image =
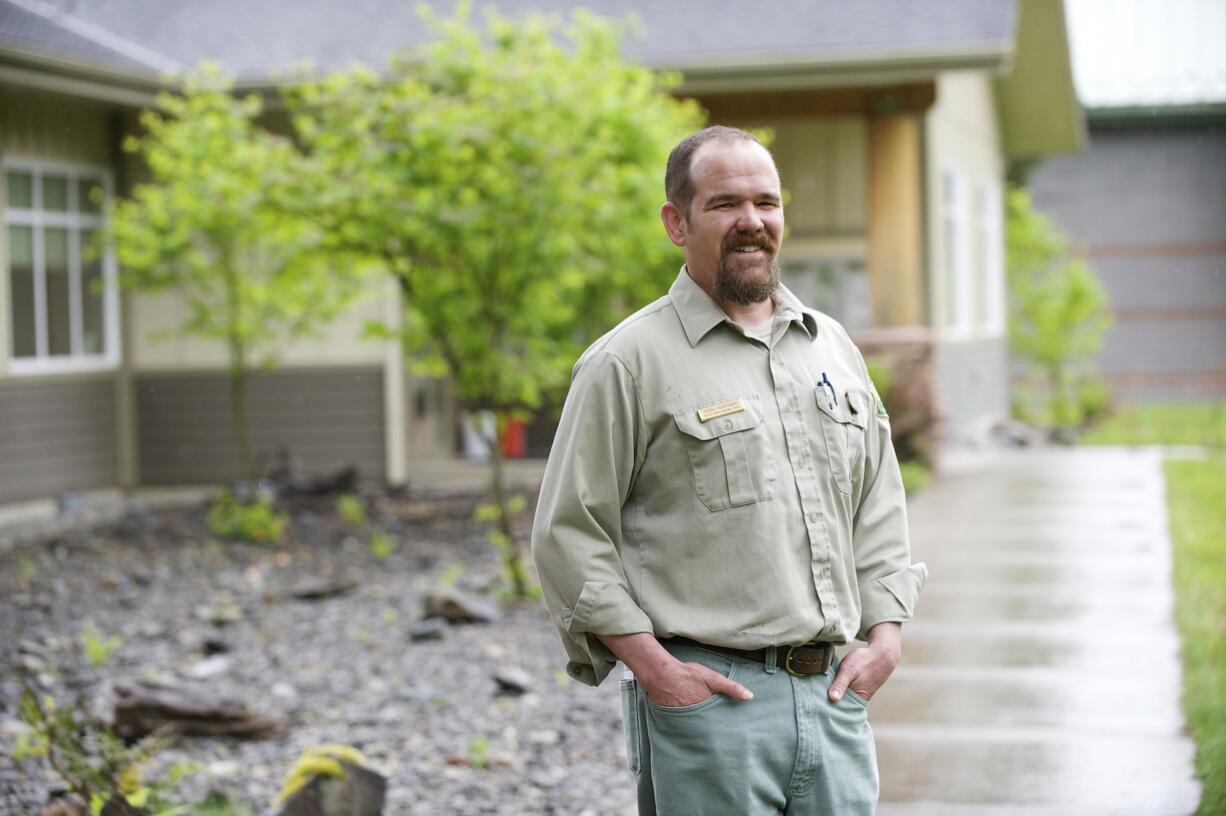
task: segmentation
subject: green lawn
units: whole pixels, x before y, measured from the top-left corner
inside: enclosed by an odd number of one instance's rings
[[[1168,461],[1166,467],[1170,523],[1174,552],[1174,573],[1176,589],[1176,618],[1181,633],[1184,668],[1183,707],[1197,747],[1196,766],[1204,786],[1200,814],[1226,814],[1226,457],[1202,461]]]
[[[1201,445],[1226,445],[1226,400],[1215,403],[1184,403],[1124,406],[1116,411],[1106,420],[1082,436],[1080,441],[1089,444],[1126,444]]]
[[[1165,468],[1174,563],[1177,624],[1181,632],[1184,669],[1183,709],[1197,746],[1196,768],[1203,785],[1200,814],[1226,814],[1226,458],[1218,454],[1203,460],[1168,461]],[[1125,408],[1081,438],[1092,444],[1146,444],[1226,446],[1226,403],[1138,406]]]

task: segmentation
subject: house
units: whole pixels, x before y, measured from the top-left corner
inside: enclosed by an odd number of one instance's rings
[[[1098,368],[1122,401],[1202,400],[1226,397],[1226,49],[1226,6],[1217,0],[1187,0],[1176,7],[1155,0],[1128,0],[1124,7],[1095,0],[1070,1],[1076,83],[1087,114],[1090,139],[1083,154],[1045,159],[1032,173],[1029,182],[1035,205],[1055,221],[1097,272],[1109,295],[1114,321],[1098,357]]]
[[[785,278],[804,298],[842,319],[870,352],[904,360],[930,382],[950,434],[1006,411],[1002,191],[1008,158],[1078,150],[1084,135],[1081,112],[1073,92],[1062,0],[762,0],[748,24],[741,4],[590,0],[581,4],[605,16],[638,15],[644,35],[628,49],[652,68],[682,71],[681,93],[698,99],[719,123],[771,128],[789,202]],[[238,461],[229,435],[223,349],[197,341],[162,337],[184,313],[176,299],[117,291],[115,261],[82,262],[80,246],[102,223],[89,191],[123,196],[142,172],[119,148],[168,75],[210,58],[237,76],[239,89],[276,93],[276,70],[307,59],[324,71],[359,61],[378,66],[390,52],[426,35],[410,3],[380,0],[294,5],[276,0],[216,0],[171,4],[146,1],[0,0],[0,377],[0,503],[99,487],[204,483],[232,478]],[[353,461],[366,476],[398,484],[410,477],[415,457],[450,455],[455,449],[453,410],[445,383],[408,378],[399,346],[358,340],[357,328],[368,318],[396,318],[400,305],[391,290],[375,293],[319,340],[286,347],[278,370],[257,375],[250,388],[255,449],[289,448],[315,472]],[[529,9],[563,12],[578,4],[563,0],[505,0],[501,10],[512,17]]]

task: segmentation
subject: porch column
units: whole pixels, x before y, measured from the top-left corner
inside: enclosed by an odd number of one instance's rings
[[[902,112],[869,117],[869,185],[867,269],[869,285],[871,325],[878,328],[924,325],[922,252],[923,248],[921,134],[919,113]]]
[[[407,448],[407,424],[409,420],[407,404],[405,368],[406,362],[399,333],[403,319],[404,307],[399,287],[393,282],[388,282],[385,304],[385,322],[394,335],[385,342],[384,377],[384,412],[386,481],[389,486],[398,487],[406,484],[408,477]]]

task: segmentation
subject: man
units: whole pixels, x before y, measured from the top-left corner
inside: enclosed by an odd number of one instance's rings
[[[639,814],[872,814],[878,787],[875,755],[865,705],[894,669],[901,652],[901,623],[909,619],[927,568],[910,564],[903,493],[886,415],[858,352],[836,321],[802,306],[779,282],[778,258],[784,223],[780,182],[772,157],[756,138],[744,131],[714,126],[682,140],[669,157],[662,218],[670,239],[683,249],[686,263],[667,295],[628,318],[588,349],[578,362],[544,477],[533,533],[533,551],[548,606],[564,640],[570,676],[596,686],[620,659],[633,675],[621,683],[628,756],[638,780]],[[837,662],[832,647],[858,637],[869,642]]]

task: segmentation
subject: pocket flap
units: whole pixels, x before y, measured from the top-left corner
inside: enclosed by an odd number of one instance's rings
[[[869,408],[867,395],[863,392],[854,390],[845,391],[838,397],[838,401],[832,405],[831,400],[832,390],[819,384],[815,389],[816,404],[820,410],[839,423],[851,424],[861,429],[866,428]]]
[[[674,413],[673,417],[680,431],[696,439],[709,440],[723,435],[756,427],[761,421],[761,412],[759,408],[757,397],[730,400],[697,407]],[[703,422],[702,413],[711,407],[726,405],[734,408],[736,403],[740,403],[740,408],[734,412],[712,417]]]

